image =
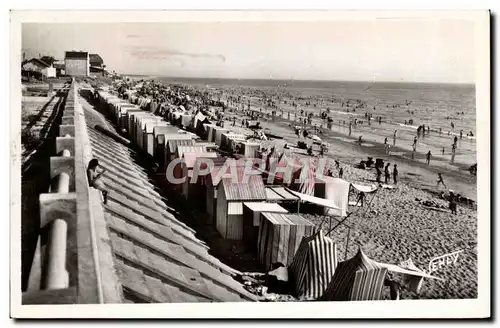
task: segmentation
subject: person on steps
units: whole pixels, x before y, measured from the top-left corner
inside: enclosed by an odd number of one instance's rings
[[[103,173],[107,170],[106,169],[102,168],[101,172],[98,172],[98,168],[100,167],[99,163],[97,159],[93,159],[89,162],[87,170],[87,175],[88,181],[90,186],[102,192],[104,200],[104,204],[107,204],[107,198],[108,192],[101,178]]]

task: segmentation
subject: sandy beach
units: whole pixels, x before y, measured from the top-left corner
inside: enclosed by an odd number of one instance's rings
[[[214,101],[223,101],[227,107],[224,113],[224,127],[234,131],[242,130],[242,119],[249,119],[250,109],[257,117],[263,132],[282,137],[265,143],[275,145],[279,152],[286,144],[297,152],[304,154],[304,150],[293,148],[301,140],[312,146],[312,140],[295,134],[295,126],[305,127],[310,133],[315,133],[325,142],[329,143],[328,152],[323,155],[339,162],[344,171],[343,178],[350,182],[369,186],[376,184],[375,168],[359,169],[358,164],[369,157],[383,159],[385,163],[391,163],[391,173],[394,163],[398,165],[399,172],[398,183],[391,189],[380,188],[375,194],[368,194],[364,207],[349,206],[350,217],[332,232],[331,236],[338,246],[339,260],[348,259],[355,255],[360,246],[371,259],[395,265],[410,258],[420,270],[428,270],[431,259],[457,251],[463,251],[455,264],[446,266],[432,273],[445,281],[426,280],[419,294],[408,290],[402,290],[402,299],[456,299],[477,297],[477,210],[474,204],[459,204],[457,214],[453,215],[448,208],[448,201],[442,198],[441,193],[447,195],[450,190],[472,200],[476,200],[476,177],[467,170],[469,164],[476,158],[472,147],[475,141],[460,140],[459,151],[470,152],[461,158],[458,153],[453,164],[442,156],[433,156],[430,165],[426,164],[424,145],[433,145],[436,150],[440,143],[447,143],[454,138],[452,134],[443,136],[434,130],[424,137],[419,138],[419,146],[412,160],[411,142],[416,131],[409,127],[399,129],[396,145],[387,153],[381,135],[392,130],[397,121],[385,117],[380,124],[376,121],[359,123],[349,137],[349,129],[342,121],[331,120],[331,127],[327,129],[327,123],[319,117],[319,109],[312,114],[310,124],[303,124],[298,121],[302,114],[289,106],[284,107],[290,111],[290,120],[287,110],[266,105],[272,97],[274,91],[266,88],[223,86],[211,87],[204,85],[191,84],[183,86],[194,98],[196,93],[205,94]],[[238,243],[225,242],[208,233],[204,238],[219,258],[227,264],[241,271],[258,270],[254,256],[238,247]],[[313,222],[327,231],[334,226],[339,218],[326,215],[304,214]],[[291,99],[281,94],[280,102],[290,104],[301,97],[290,95]],[[442,173],[447,187],[437,186],[438,173]],[[313,156],[318,156],[320,147],[313,144]],[[357,193],[351,191],[350,202],[356,202]],[[313,111],[314,107],[306,100],[308,106],[304,112]],[[359,145],[357,136],[363,133],[363,142]],[[425,206],[425,202],[431,202],[434,207]],[[333,176],[338,177],[338,171],[333,169]],[[220,107],[211,107],[216,111],[221,111]],[[185,213],[190,216],[203,214]],[[389,143],[394,144],[391,137]]]
[[[375,184],[375,169],[357,169],[357,164],[368,157],[383,158],[386,163],[397,164],[399,171],[399,180],[394,189],[381,189],[373,196],[369,195],[363,208],[350,207],[350,211],[356,212],[345,222],[351,227],[350,238],[346,257],[347,227],[341,225],[330,235],[338,244],[339,258],[343,260],[355,256],[359,246],[372,258],[378,261],[395,264],[410,259],[421,269],[427,270],[429,262],[432,258],[459,250],[464,250],[456,264],[442,269],[434,275],[447,280],[443,282],[426,280],[419,294],[405,290],[402,294],[402,299],[477,298],[477,209],[467,206],[459,206],[458,215],[452,215],[448,207],[448,202],[437,197],[441,191],[446,192],[450,189],[474,200],[476,199],[476,177],[468,172],[465,163],[456,163],[452,166],[446,159],[434,158],[429,166],[425,162],[425,154],[418,150],[413,161],[411,157],[411,148],[397,145],[386,154],[383,142],[367,141],[359,146],[355,132],[349,138],[347,126],[331,129],[322,129],[321,139],[330,143],[330,147],[326,156],[339,161],[344,169],[343,178],[350,182],[368,185]],[[258,119],[264,131],[284,137],[277,143],[295,146],[299,140],[305,140],[295,135],[293,128],[294,122],[277,110],[275,118]],[[233,117],[237,117],[237,126],[244,116],[240,106],[233,106],[233,112],[226,113],[225,127],[232,128]],[[329,217],[309,214],[307,218],[319,225],[324,220],[329,223]],[[435,209],[422,205],[419,201],[431,201],[442,206],[442,209]],[[436,186],[437,176],[442,171],[447,188]],[[378,123],[373,123],[359,128],[366,137],[366,130],[377,129]],[[261,112],[271,115],[272,109],[265,109]],[[356,201],[356,194],[351,194],[350,201]],[[338,217],[330,219],[334,227]],[[259,107],[251,105],[251,109],[261,111]],[[311,139],[307,139],[307,145],[313,144]],[[398,144],[404,144],[404,140],[398,139]],[[245,88],[238,90],[245,95]],[[319,147],[314,146],[316,155]],[[257,102],[253,96],[251,102]],[[247,104],[246,99],[241,102]]]

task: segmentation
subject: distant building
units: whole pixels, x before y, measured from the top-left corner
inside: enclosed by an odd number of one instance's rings
[[[63,61],[58,61],[60,60],[53,62],[53,66],[54,66],[56,70],[56,74],[57,76],[61,76],[65,75],[65,62]]]
[[[33,58],[31,59],[26,61],[22,63],[22,70],[27,71],[42,73],[43,69],[44,69],[51,66],[50,65],[43,61],[37,58]]]
[[[66,75],[71,76],[89,76],[90,70],[90,63],[89,56],[88,52],[76,51],[67,51],[65,55],[65,71]]]
[[[103,67],[104,63],[102,58],[97,54],[90,54],[89,56],[90,66],[93,67],[99,67],[99,68]]]
[[[26,76],[31,76],[39,78],[44,77],[56,77],[56,69],[51,65],[37,58],[33,58],[29,60],[22,63],[22,74]]]

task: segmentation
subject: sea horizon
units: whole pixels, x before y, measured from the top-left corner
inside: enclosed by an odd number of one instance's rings
[[[290,82],[298,84],[305,83],[339,83],[362,84],[374,84],[399,85],[403,84],[408,85],[426,85],[430,86],[434,85],[439,86],[446,86],[475,87],[475,83],[455,82],[440,82],[418,81],[381,81],[359,80],[340,80],[318,79],[284,79],[262,78],[232,78],[210,77],[186,77],[178,76],[138,74],[133,74],[119,73],[123,76],[153,78],[179,80],[193,80],[231,81],[253,81],[270,82],[282,84],[288,83]]]

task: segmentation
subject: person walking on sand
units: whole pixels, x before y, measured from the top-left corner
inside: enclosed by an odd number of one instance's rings
[[[388,184],[390,180],[390,173],[389,169],[390,163],[387,163],[386,167],[385,165],[385,183]]]
[[[349,122],[349,136],[351,136],[352,132],[352,122]]]
[[[343,172],[344,174],[343,169],[343,167],[340,167],[339,172],[339,178],[342,179],[343,177]]]
[[[398,173],[399,173],[397,168],[397,164],[394,164],[393,173],[393,183],[396,184],[397,184],[397,179]]]
[[[430,149],[429,151],[426,155],[426,164],[429,165],[430,165],[430,160],[432,155]]]
[[[445,149],[446,148],[442,147],[442,155],[446,154],[445,153]]]
[[[393,146],[395,146],[397,137],[397,128],[394,132],[393,139]]]
[[[439,184],[442,184],[446,189],[447,187],[444,182],[442,175],[442,173],[438,173],[438,175],[437,186],[439,186]]]
[[[360,135],[358,139],[358,142],[360,146],[362,143],[362,135]]]
[[[98,172],[98,168],[100,167],[99,163],[97,159],[93,159],[89,162],[87,170],[87,175],[88,181],[90,186],[102,192],[104,202],[102,203],[107,204],[107,198],[108,192],[101,178],[102,174],[107,170],[103,168],[102,168],[101,172]]]
[[[387,145],[388,141],[388,139],[386,136],[384,140],[384,145]]]

